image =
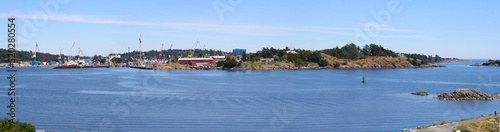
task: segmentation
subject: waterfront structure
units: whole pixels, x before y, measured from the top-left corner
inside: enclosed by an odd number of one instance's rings
[[[179,65],[180,64],[195,66],[203,66],[214,65],[216,64],[213,58],[179,58],[178,61]]]

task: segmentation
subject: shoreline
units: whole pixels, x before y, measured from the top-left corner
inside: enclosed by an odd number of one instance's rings
[[[490,114],[486,116],[483,114],[479,117],[465,118],[460,120],[449,122],[444,121],[444,120],[439,124],[435,121],[430,125],[423,127],[417,126],[419,127],[407,129],[406,128],[399,131],[400,132],[423,132],[442,131],[446,131],[448,132],[456,130],[460,130],[459,127],[460,126],[485,120],[492,118],[496,118],[500,117],[500,115],[497,114],[496,116],[492,114]]]
[[[318,66],[304,67],[277,67],[273,66],[265,67],[239,67],[224,69],[221,67],[195,67],[184,65],[170,64],[170,65],[154,66],[152,70],[218,70],[239,71],[245,71],[250,70],[263,71],[284,70],[318,70],[322,69],[341,70],[383,70],[402,69],[406,69],[427,68],[432,68],[447,67],[445,66],[439,65],[437,64],[421,66],[401,67],[338,67],[328,66],[322,67]]]

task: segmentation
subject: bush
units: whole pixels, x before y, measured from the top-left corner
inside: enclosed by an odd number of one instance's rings
[[[3,118],[5,119],[1,120],[0,129],[0,131],[5,132],[35,132],[35,127],[32,125],[31,124],[18,121],[16,121],[13,123],[9,122],[8,119],[9,118]]]
[[[440,124],[441,125],[443,125],[447,123],[444,119]]]
[[[334,62],[334,67],[337,68],[340,66],[340,63],[336,62],[335,64]]]
[[[229,58],[224,61],[218,61],[217,64],[218,67],[222,66],[223,69],[227,69],[236,67],[240,67],[241,66],[243,62],[242,61],[238,62],[234,59],[233,58]]]
[[[437,124],[437,122],[435,120],[433,123],[433,126],[436,126]]]
[[[328,65],[326,60],[325,59],[321,59],[318,61],[318,65],[321,66],[327,66]]]
[[[299,61],[294,62],[294,65],[297,67],[307,67],[308,63],[307,62],[302,60],[297,60]]]

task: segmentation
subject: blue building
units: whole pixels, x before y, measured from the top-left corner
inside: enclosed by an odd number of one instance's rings
[[[246,49],[233,49],[233,55],[241,55],[245,53],[246,55]]]

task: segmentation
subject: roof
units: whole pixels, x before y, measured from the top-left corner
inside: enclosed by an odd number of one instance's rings
[[[211,58],[222,58],[222,59],[227,57],[225,56],[211,56]]]
[[[211,58],[179,58],[178,61],[185,60],[189,61],[190,60],[214,60]]]

